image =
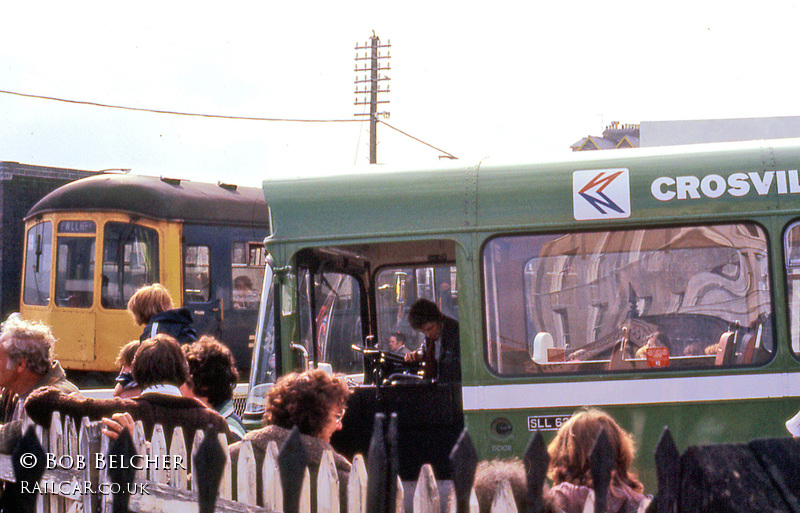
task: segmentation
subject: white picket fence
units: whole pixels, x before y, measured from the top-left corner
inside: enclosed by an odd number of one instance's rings
[[[108,454],[109,438],[100,434],[100,425],[84,419],[78,430],[72,418],[61,419],[59,413],[54,413],[50,429],[37,428],[37,434],[44,451],[62,466],[47,469],[39,485],[42,492],[37,503],[38,513],[112,512],[113,490],[105,469],[97,469],[95,454]],[[156,426],[151,440],[146,442],[141,422],[137,422],[133,440],[138,454],[153,459],[169,455],[175,461],[178,456],[186,468],[174,465],[170,472],[162,465],[136,471],[135,489],[130,498],[129,510],[138,513],[178,513],[198,511],[196,475],[192,474],[193,463],[186,454],[194,455],[204,435],[199,430],[195,435],[191,453],[187,452],[182,430],[177,427],[173,433],[171,446],[167,447],[163,430],[160,425]],[[274,442],[270,443],[262,467],[257,470],[251,444],[247,442],[241,447],[237,464],[237,481],[232,483],[230,457],[224,435],[219,435],[219,442],[225,450],[227,461],[220,488],[215,511],[229,513],[283,512],[283,495],[277,461],[278,447]],[[451,493],[442,500],[432,468],[425,464],[414,489],[413,513],[455,512],[455,501]],[[340,513],[338,476],[331,452],[324,454],[316,482],[317,513]],[[363,456],[355,455],[347,486],[348,513],[366,513],[367,489],[367,473]],[[492,509],[493,513],[517,513],[510,490],[506,485],[500,487]],[[307,468],[300,499],[300,513],[311,513],[310,476]],[[14,482],[15,478],[10,455],[0,455],[0,479]],[[264,504],[256,504],[256,472],[261,472]],[[398,480],[396,512],[402,513],[404,501],[403,484]],[[472,491],[469,513],[478,513],[477,499]],[[80,456],[86,464],[79,468]],[[91,489],[98,493],[83,493]]]

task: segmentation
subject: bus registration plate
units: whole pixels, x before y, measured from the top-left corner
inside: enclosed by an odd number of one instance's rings
[[[534,431],[539,430],[541,431],[556,430],[560,428],[562,424],[566,422],[570,417],[570,415],[547,415],[543,416],[528,416],[528,431]]]

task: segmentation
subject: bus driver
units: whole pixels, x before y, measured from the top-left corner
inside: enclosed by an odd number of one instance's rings
[[[425,336],[425,341],[418,351],[412,352],[405,356],[406,362],[424,362],[424,379],[434,379],[440,382],[461,382],[460,355],[459,326],[457,321],[442,314],[436,304],[426,299],[420,299],[411,306],[408,316],[411,327]]]

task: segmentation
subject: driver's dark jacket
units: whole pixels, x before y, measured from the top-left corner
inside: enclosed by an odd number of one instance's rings
[[[435,378],[440,382],[446,383],[461,382],[460,351],[460,338],[458,321],[446,316],[442,316],[442,326],[440,338],[441,349],[437,364],[438,370]],[[436,342],[426,339],[425,344],[435,343]]]

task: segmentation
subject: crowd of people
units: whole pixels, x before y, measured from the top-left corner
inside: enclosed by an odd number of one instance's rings
[[[233,356],[224,344],[210,336],[198,337],[191,327],[191,316],[186,309],[174,309],[170,296],[160,284],[145,286],[132,296],[128,306],[136,322],[146,327],[140,339],[124,345],[118,356],[119,373],[112,399],[84,398],[53,356],[54,337],[46,325],[13,317],[0,326],[0,417],[0,452],[10,453],[20,437],[24,411],[35,423],[48,427],[53,412],[104,422],[104,433],[115,439],[122,429],[132,429],[135,421],[142,421],[148,440],[156,424],[162,424],[168,443],[175,427],[182,426],[189,448],[196,430],[212,429],[227,436],[234,473],[243,441],[251,442],[258,469],[263,462],[270,441],[281,445],[297,427],[312,476],[317,473],[324,451],[332,450],[340,483],[347,483],[351,466],[347,458],[337,453],[329,443],[334,432],[340,430],[351,391],[344,376],[319,369],[287,373],[274,384],[267,396],[263,428],[247,433],[232,404],[233,391],[239,378]],[[614,461],[607,497],[607,512],[626,513],[637,511],[642,503],[649,500],[633,468],[635,445],[632,435],[621,428],[609,414],[596,408],[579,409],[560,427],[548,448],[550,486],[543,490],[545,512],[579,513],[594,494],[589,454],[602,431],[608,436]],[[426,344],[417,353],[406,350],[403,334],[392,334],[392,350],[404,353],[407,360],[435,361],[431,371],[448,380],[459,380],[457,335],[458,323],[442,315],[434,305],[423,302],[411,308],[411,325],[426,336]],[[510,486],[520,511],[524,511],[527,494],[524,465],[520,459],[482,461],[477,468],[474,486],[482,512],[489,512],[499,486]],[[0,511],[14,511],[17,490],[13,483],[6,483],[0,499]],[[800,413],[786,424],[792,435],[800,435]],[[342,507],[346,508],[346,486],[340,486]],[[654,338],[652,346],[663,342]]]

